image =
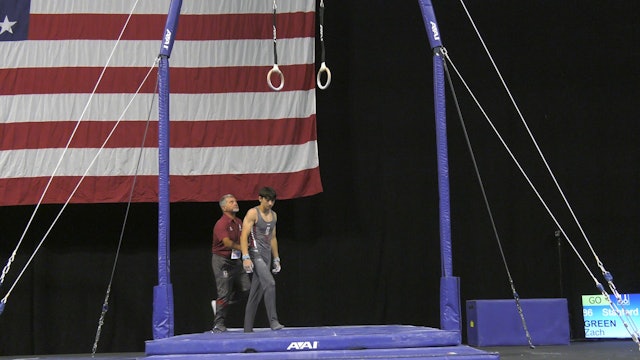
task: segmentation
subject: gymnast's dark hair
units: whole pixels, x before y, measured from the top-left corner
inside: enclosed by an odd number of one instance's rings
[[[264,198],[268,200],[275,200],[276,198],[276,193],[274,189],[270,187],[263,187],[259,192],[259,196]]]

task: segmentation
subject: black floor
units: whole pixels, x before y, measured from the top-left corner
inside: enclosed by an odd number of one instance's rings
[[[606,340],[598,341],[572,341],[570,345],[552,346],[539,346],[533,349],[525,346],[481,347],[480,349],[489,352],[499,352],[501,360],[539,360],[543,359],[588,360],[635,359],[640,359],[640,351],[638,346],[631,340],[618,340],[614,341]],[[43,359],[54,360],[61,359],[88,360],[94,359],[113,360],[136,360],[145,358],[145,353],[126,353],[122,354],[98,354],[93,358],[88,354],[58,355],[47,355],[39,356],[35,355],[17,356],[1,356],[0,359],[21,359],[28,360]]]
[[[640,359],[640,348],[631,340],[603,340],[599,341],[572,341],[569,345],[547,346],[539,346],[532,349],[527,346],[491,347],[481,347],[480,349],[490,352],[499,352],[501,360],[513,360],[517,359],[521,360],[544,359],[588,360],[631,359]]]

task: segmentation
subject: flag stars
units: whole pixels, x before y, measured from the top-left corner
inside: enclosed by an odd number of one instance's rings
[[[9,16],[5,15],[4,19],[1,23],[0,21],[0,34],[2,34],[6,32],[12,33],[13,35],[13,31],[12,27],[18,22],[16,21],[9,21],[8,17]]]

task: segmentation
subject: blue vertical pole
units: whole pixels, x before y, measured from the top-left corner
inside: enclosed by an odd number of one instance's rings
[[[158,285],[154,287],[153,314],[153,339],[170,338],[174,333],[173,293],[170,277],[170,193],[169,186],[170,180],[169,142],[170,138],[169,127],[169,59],[175,37],[182,0],[172,0],[170,6],[161,46],[158,74],[159,106],[159,120],[158,129],[159,193],[158,202],[159,206],[158,229]]]
[[[444,64],[442,53],[443,47],[431,0],[418,0],[421,9],[426,30],[433,53],[434,97],[436,132],[438,173],[440,238],[442,271],[440,287],[440,298],[441,328],[445,330],[457,330],[461,332],[461,321],[459,287],[459,278],[453,276],[450,210],[450,200],[449,177],[445,95]]]

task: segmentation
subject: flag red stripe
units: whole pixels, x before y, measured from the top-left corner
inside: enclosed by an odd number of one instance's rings
[[[128,14],[31,14],[29,22],[29,40],[50,40],[79,39],[94,40],[117,39],[127,19]],[[271,39],[273,35],[272,31],[273,19],[272,14],[212,14],[208,15],[181,15],[175,40],[229,40],[252,39]],[[168,15],[156,14],[145,14],[143,15],[133,15],[123,35],[122,40],[158,40],[159,45]],[[315,12],[279,13],[277,19],[277,36],[282,39],[287,38],[314,37],[315,31],[313,25]]]
[[[66,67],[64,68],[36,68],[0,69],[0,95],[83,93],[91,93],[103,68],[89,67]],[[265,77],[271,68],[270,66],[245,67],[191,68],[170,68],[170,93],[200,94],[205,93],[266,92],[271,92]],[[129,68],[112,67],[107,69],[95,93],[134,93],[149,70],[148,68],[133,67]],[[311,90],[315,85],[315,64],[299,64],[279,66],[285,77],[286,90]],[[156,68],[141,89],[141,93],[154,93],[155,85],[157,69]],[[273,82],[280,81],[273,75]]]
[[[237,146],[288,145],[303,144],[317,139],[316,126],[316,115],[314,114],[307,118],[290,118],[274,120],[193,121],[173,121],[170,126],[170,147],[204,147]],[[48,122],[16,123],[0,124],[0,150],[36,149],[41,148],[64,148],[75,126],[75,122]],[[69,147],[74,148],[100,148],[116,121],[82,121]],[[118,126],[105,148],[140,147],[147,124],[143,121],[123,121]],[[158,147],[157,121],[149,123],[144,147]]]
[[[217,199],[222,195],[217,189],[222,189],[227,193],[232,192],[240,200],[255,200],[258,189],[266,185],[273,187],[277,191],[279,199],[287,199],[314,195],[322,190],[319,168],[315,168],[293,173],[259,174],[237,174],[186,176],[171,176],[170,182],[171,186],[170,195],[170,202],[196,202]],[[133,176],[101,176],[85,178],[70,203],[98,203],[127,202],[133,181]],[[49,178],[40,177],[38,178],[0,179],[0,189],[1,205],[7,206],[37,203]],[[81,177],[55,177],[42,203],[64,203]],[[145,189],[139,192],[134,191],[134,196],[137,202],[157,202],[158,176],[139,176],[136,180],[136,189]]]

